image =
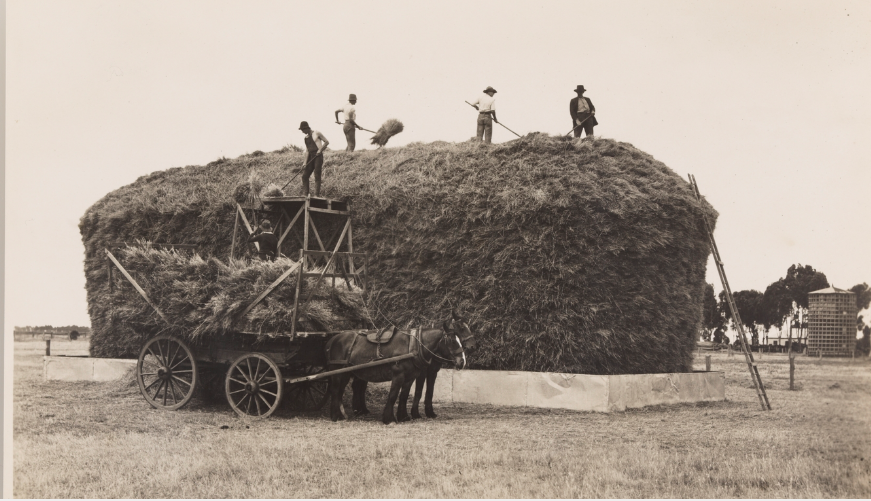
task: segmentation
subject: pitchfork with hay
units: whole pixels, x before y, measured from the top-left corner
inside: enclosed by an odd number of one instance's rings
[[[379,148],[385,146],[389,139],[393,136],[403,131],[404,129],[402,122],[396,119],[388,119],[379,129],[371,139],[371,144],[379,146]]]

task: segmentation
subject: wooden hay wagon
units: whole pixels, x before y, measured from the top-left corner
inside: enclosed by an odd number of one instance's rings
[[[141,348],[136,367],[136,377],[141,393],[149,404],[158,409],[169,410],[179,409],[190,401],[198,389],[214,395],[221,389],[231,407],[241,416],[265,418],[274,413],[285,400],[293,410],[306,411],[320,409],[329,397],[327,376],[364,367],[391,363],[414,356],[409,354],[327,372],[324,348],[326,341],[334,334],[350,331],[311,332],[298,330],[298,313],[309,299],[300,293],[302,280],[308,277],[317,277],[316,287],[327,277],[335,288],[336,279],[366,290],[367,255],[353,252],[351,212],[346,202],[312,197],[275,197],[263,199],[263,207],[244,209],[237,204],[231,258],[236,252],[236,234],[241,221],[249,234],[254,232],[245,213],[246,209],[254,217],[268,217],[276,222],[275,233],[281,237],[278,245],[279,255],[298,248],[299,260],[254,299],[244,311],[242,317],[298,269],[291,331],[261,335],[249,332],[238,332],[191,341],[170,335],[157,335],[148,339]],[[160,316],[169,321],[107,248],[106,256]],[[184,249],[192,246],[167,244],[153,245]],[[299,246],[288,243],[291,236]],[[362,327],[354,332],[368,332]],[[317,249],[309,249],[316,242]],[[312,271],[316,266],[322,271]]]

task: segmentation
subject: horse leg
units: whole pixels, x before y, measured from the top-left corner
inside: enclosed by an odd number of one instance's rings
[[[331,376],[330,387],[331,400],[330,411],[331,420],[335,422],[341,420],[345,420],[345,414],[342,402],[342,399],[345,388],[350,378],[350,374],[348,373]]]
[[[425,374],[420,374],[415,380],[415,393],[414,395],[411,416],[412,419],[420,419],[421,417],[419,410],[419,403],[421,399],[426,376]]]
[[[403,422],[410,421],[407,410],[407,402],[411,387],[414,382],[413,378],[403,384],[400,392],[397,411],[397,422]]]
[[[427,369],[426,378],[426,385],[425,408],[425,415],[429,418],[435,418],[438,416],[434,413],[432,401],[434,392],[434,386],[439,369],[438,367],[431,367]]]
[[[404,384],[404,374],[399,373],[394,375],[388,396],[382,415],[382,422],[385,424],[390,424],[396,421],[393,410],[394,405],[396,402],[401,388]]]
[[[353,395],[352,404],[354,414],[357,416],[369,414],[369,411],[366,405],[366,391],[368,383],[367,381],[358,377],[354,377],[352,384]]]

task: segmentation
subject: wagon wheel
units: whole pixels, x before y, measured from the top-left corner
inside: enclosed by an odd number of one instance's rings
[[[289,385],[286,391],[286,397],[290,408],[295,411],[312,411],[322,408],[329,396],[329,378],[323,378],[314,380],[300,382]],[[321,366],[306,366],[301,376],[307,376],[317,374],[322,372],[326,369]]]
[[[244,417],[265,418],[272,414],[278,407],[281,401],[283,386],[283,381],[280,370],[276,364],[267,356],[259,353],[250,353],[242,356],[235,360],[226,374],[225,389],[228,402],[236,413]]]
[[[148,341],[142,349],[139,355],[136,368],[136,376],[140,391],[148,403],[155,408],[165,410],[175,410],[187,404],[194,394],[194,390],[197,385],[197,366],[196,361],[189,347],[182,341],[175,337],[167,335],[160,335]]]

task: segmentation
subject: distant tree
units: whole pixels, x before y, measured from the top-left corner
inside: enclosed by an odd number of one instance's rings
[[[713,342],[720,344],[728,344],[728,339],[725,335],[725,328],[726,327],[722,326],[715,329],[713,333]]]
[[[710,342],[713,331],[723,325],[724,320],[718,308],[717,300],[714,293],[714,289],[712,284],[705,284],[705,289],[703,294],[702,315],[703,339]]]
[[[856,347],[857,352],[867,356],[871,350],[871,326],[865,326],[862,331],[862,339],[857,340]]]
[[[849,289],[852,292],[856,295],[856,299],[857,309],[861,311],[868,308],[871,303],[871,288],[868,284],[863,282],[864,283],[855,285]]]
[[[766,289],[759,322],[766,327],[779,326],[789,317],[793,317],[800,310],[805,314],[807,313],[809,292],[830,287],[825,274],[816,270],[812,266],[797,264],[789,267],[786,276],[769,285]]]
[[[759,329],[766,326],[766,322],[764,304],[764,295],[758,291],[754,290],[746,290],[733,293],[733,299],[738,310],[738,313],[744,325],[750,332],[750,339],[747,340],[754,346],[759,345]],[[721,308],[728,309],[724,293],[720,293],[720,298]],[[735,325],[730,312],[730,317],[733,327],[737,330]]]

